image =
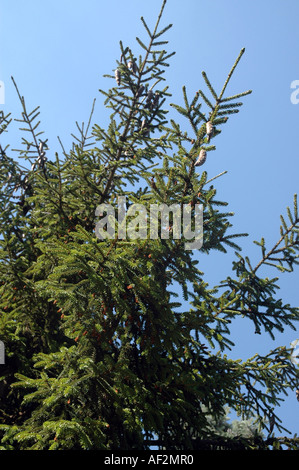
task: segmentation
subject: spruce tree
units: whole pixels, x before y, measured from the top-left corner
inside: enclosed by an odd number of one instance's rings
[[[162,28],[160,22],[166,4],[164,0],[153,30],[142,17],[146,39],[137,38],[140,55],[120,41],[120,56],[108,78],[113,85],[108,91],[100,90],[110,114],[107,128],[93,122],[93,108],[87,125],[77,123],[78,133],[70,150],[63,148],[53,155],[40,130],[39,107],[30,111],[15,82],[22,109],[20,121],[24,136],[17,160],[11,156],[10,148],[1,146],[0,182],[1,186],[0,338],[5,344],[6,363],[0,366],[0,432],[2,449],[50,450],[114,450],[149,449],[153,444],[167,450],[241,449],[299,448],[296,437],[276,437],[286,431],[279,417],[281,396],[297,389],[298,369],[290,359],[291,349],[276,347],[265,355],[256,354],[247,360],[231,360],[230,324],[239,317],[252,320],[257,333],[269,333],[273,338],[286,327],[295,328],[299,309],[283,303],[277,294],[277,278],[259,278],[260,267],[267,265],[280,272],[292,269],[297,262],[299,220],[296,195],[293,206],[281,219],[280,234],[275,246],[268,248],[264,239],[255,243],[261,248],[261,261],[254,267],[247,256],[242,256],[237,241],[246,234],[231,233],[232,224],[226,201],[217,200],[215,182],[220,175],[209,177],[203,166],[210,153],[216,150],[215,141],[230,116],[237,113],[249,91],[227,95],[227,87],[244,52],[242,48],[219,93],[215,90],[206,73],[201,73],[205,88],[189,98],[185,85],[182,90],[182,103],[168,105],[171,95],[163,75],[174,52],[166,52],[168,26]],[[140,236],[145,228],[129,210],[138,202],[148,215],[153,205],[189,207],[193,218],[200,204],[203,209],[203,244],[200,250],[186,250],[187,237],[174,238],[175,220],[171,216],[166,228],[160,220],[158,238]],[[233,273],[212,289],[205,281],[200,262],[202,255],[213,251],[234,250]],[[101,232],[97,228],[109,204],[120,216],[119,197],[126,203],[127,223],[136,238],[125,236],[120,218],[116,217],[115,235],[111,236],[109,221]],[[255,420],[249,432],[223,426],[228,406],[245,420]],[[6,132],[12,117],[1,113],[1,133]]]

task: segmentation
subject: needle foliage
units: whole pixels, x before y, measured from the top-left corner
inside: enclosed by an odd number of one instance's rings
[[[94,105],[87,125],[78,125],[72,148],[53,155],[40,129],[39,108],[29,109],[15,82],[21,105],[20,125],[24,136],[15,160],[9,148],[1,146],[0,189],[0,339],[5,343],[6,361],[0,368],[0,435],[2,449],[52,450],[149,449],[153,444],[165,449],[237,448],[256,449],[280,448],[284,445],[298,450],[297,438],[274,437],[286,431],[279,418],[279,406],[283,395],[297,388],[298,369],[290,359],[292,351],[278,346],[265,355],[256,354],[247,360],[232,360],[230,353],[234,346],[230,338],[230,323],[241,317],[252,321],[257,333],[274,335],[286,327],[294,328],[299,316],[299,309],[282,302],[278,295],[277,277],[265,278],[259,276],[261,266],[270,264],[275,272],[292,270],[298,262],[299,222],[296,197],[281,219],[280,233],[274,247],[268,248],[264,239],[256,243],[261,251],[261,261],[254,267],[249,258],[240,254],[239,241],[244,234],[232,233],[232,215],[227,209],[227,203],[218,199],[215,183],[220,175],[209,177],[203,163],[196,163],[202,149],[207,157],[216,150],[215,141],[226,125],[235,125],[228,119],[238,113],[249,91],[227,95],[227,86],[245,52],[242,48],[219,92],[213,87],[206,72],[202,73],[202,88],[191,97],[183,85],[181,104],[171,103],[171,97],[164,74],[174,53],[167,51],[167,33],[171,25],[161,28],[161,19],[166,4],[164,0],[153,30],[141,17],[146,37],[137,39],[137,52],[120,42],[120,56],[108,77],[112,88],[100,91],[110,115],[108,127],[92,122]],[[97,208],[111,206],[117,210],[118,197],[124,198],[127,212],[137,202],[148,212],[154,204],[177,205],[180,209],[189,206],[194,216],[197,205],[203,205],[203,245],[199,251],[186,250],[184,237],[174,238],[174,219],[170,216],[167,226],[169,236],[128,238],[117,233],[122,224],[117,219],[115,236],[99,237],[96,228],[102,214]],[[234,251],[233,273],[217,286],[209,287],[201,270],[201,254]],[[253,433],[224,432],[223,427],[210,424],[225,422],[227,406],[245,420],[256,419]],[[11,117],[1,113],[1,133],[8,131]],[[134,213],[128,220],[134,225]]]

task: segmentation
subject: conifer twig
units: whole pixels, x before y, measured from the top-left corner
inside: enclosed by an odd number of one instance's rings
[[[242,48],[232,68],[229,73],[227,78],[225,82],[218,98],[219,102],[221,101],[225,91],[232,76],[241,58],[245,51],[245,48]]]
[[[263,257],[258,263],[252,271],[254,273],[269,259],[270,259],[272,255],[277,253],[285,251],[285,247],[278,249],[279,245],[285,240],[285,237],[293,231],[297,224],[299,224],[299,218],[297,218],[287,229],[285,232],[270,250]]]

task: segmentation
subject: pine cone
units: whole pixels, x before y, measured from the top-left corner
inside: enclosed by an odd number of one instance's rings
[[[195,161],[195,166],[200,166],[204,164],[206,160],[207,153],[206,150],[202,149],[201,150],[199,154],[199,156],[196,162]]]
[[[297,389],[296,392],[296,397],[299,402],[299,389]]]
[[[135,74],[137,73],[138,69],[135,61],[131,60],[128,63],[128,68]]]
[[[43,169],[46,161],[47,161],[47,157],[46,157],[44,152],[38,157],[37,162],[40,169]]]
[[[146,108],[151,108],[152,106],[152,100],[154,95],[153,94],[152,90],[150,90],[147,92],[146,99]]]
[[[214,129],[213,125],[211,121],[209,121],[206,123],[206,127],[207,141],[209,144],[210,140],[210,139],[213,134]]]
[[[140,97],[141,96],[143,92],[145,87],[142,85],[141,85],[138,90],[136,94],[136,98]]]
[[[155,93],[155,95],[153,99],[153,106],[156,107],[157,107],[159,102],[160,94],[157,90]]]
[[[115,78],[118,86],[120,85],[121,81],[121,75],[119,69],[116,69],[115,72]]]

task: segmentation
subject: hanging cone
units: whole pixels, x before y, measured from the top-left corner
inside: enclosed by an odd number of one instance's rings
[[[141,96],[143,92],[145,87],[142,85],[141,85],[138,90],[136,94],[136,98],[140,97]]]
[[[152,90],[149,90],[146,97],[146,101],[147,105],[151,105],[150,104],[153,98],[153,94]]]
[[[45,163],[47,160],[47,159],[44,152],[38,157],[37,162],[40,169],[44,168]]]
[[[199,156],[196,162],[195,161],[195,166],[200,166],[204,164],[206,160],[207,153],[206,150],[202,149],[201,150],[199,154]]]
[[[213,134],[214,129],[213,125],[211,121],[208,121],[206,124],[206,130],[207,138],[208,138],[207,142],[210,142],[210,139]]]
[[[160,94],[157,90],[155,93],[155,95],[153,99],[153,106],[156,107],[157,107],[159,102]]]
[[[128,63],[128,68],[135,74],[137,73],[138,69],[135,61],[131,60]]]
[[[120,85],[121,81],[121,75],[119,69],[116,69],[115,72],[115,78],[118,86]]]

